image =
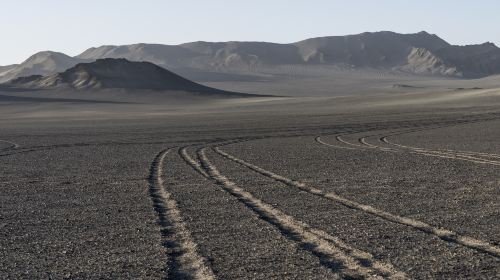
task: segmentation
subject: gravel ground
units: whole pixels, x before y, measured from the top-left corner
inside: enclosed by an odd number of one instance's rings
[[[194,278],[203,266],[218,279],[332,279],[379,273],[385,277],[399,273],[415,279],[494,279],[500,277],[500,256],[490,252],[408,226],[300,189],[291,181],[273,179],[216,153],[210,148],[232,140],[246,140],[222,146],[222,150],[242,160],[324,192],[333,192],[350,201],[371,206],[383,212],[418,221],[487,243],[490,249],[500,248],[500,183],[496,165],[423,154],[401,149],[397,151],[368,148],[358,141],[365,136],[368,142],[387,148],[395,148],[378,140],[388,134],[393,142],[429,149],[452,149],[486,153],[498,152],[499,114],[493,113],[462,112],[381,112],[368,116],[361,114],[294,114],[249,116],[244,114],[160,117],[143,120],[118,120],[3,123],[0,144],[0,187],[2,191],[0,221],[0,279],[137,279]],[[192,163],[182,157],[181,148],[187,146]],[[157,155],[169,147],[171,151],[159,162]],[[396,134],[409,128],[421,131],[405,134]],[[341,135],[345,141],[356,146],[337,141],[335,135]],[[320,135],[322,140],[333,147],[318,143],[315,138]],[[422,130],[439,125],[443,128]],[[198,150],[207,146],[206,154]],[[160,196],[154,190],[165,191]]]

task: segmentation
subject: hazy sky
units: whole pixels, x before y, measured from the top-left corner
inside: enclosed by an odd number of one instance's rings
[[[36,52],[44,50],[60,51],[70,55],[77,55],[89,47],[107,44],[154,43],[175,44],[197,40],[212,41],[244,40],[249,41],[266,41],[286,43],[319,36],[352,34],[367,31],[389,30],[404,33],[411,33],[423,30],[434,33],[453,44],[470,44],[490,41],[500,45],[500,0],[422,0],[418,1],[404,0],[264,0],[137,0],[0,0],[0,26],[1,38],[0,65],[19,63]]]

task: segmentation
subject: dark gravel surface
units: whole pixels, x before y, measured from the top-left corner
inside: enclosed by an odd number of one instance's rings
[[[500,131],[497,129],[500,125],[500,121],[493,121],[489,122],[468,124],[457,126],[445,127],[438,130],[440,131],[426,130],[415,133],[411,133],[394,136],[391,138],[396,142],[407,145],[418,146],[423,148],[438,149],[449,149],[465,151],[470,151],[488,153],[500,153]]]
[[[412,126],[424,127],[438,123],[454,124],[458,120],[483,120],[476,123],[393,136],[395,142],[432,149],[455,149],[483,152],[498,152],[498,119],[498,114],[475,115],[415,111],[410,113],[392,112],[370,116],[317,114],[285,115],[207,115],[116,121],[37,122],[3,123],[0,139],[16,143],[17,149],[0,141],[0,236],[0,279],[164,279],[172,268],[172,258],[181,258],[183,254],[167,254],[169,246],[161,236],[176,230],[167,226],[163,232],[156,213],[167,210],[154,208],[148,186],[152,162],[161,150],[174,147],[166,156],[163,169],[164,188],[171,195],[200,255],[218,279],[336,279],[340,268],[326,265],[293,235],[279,228],[235,196],[223,190],[219,184],[200,175],[179,156],[178,148],[191,144],[189,154],[195,158],[197,149],[227,140],[244,139],[250,140],[225,146],[223,150],[239,158],[281,175],[391,213],[421,221],[500,246],[500,185],[496,166],[402,152],[396,153],[370,149],[339,149],[314,142],[319,134],[325,142],[337,145],[334,134],[347,134],[344,139],[357,144],[360,137],[378,134],[386,134]],[[500,258],[495,256],[395,223],[305,192],[266,177],[208,150],[207,156],[223,175],[270,206],[316,229],[324,231],[355,248],[372,255],[378,261],[391,264],[410,278],[423,279],[494,279],[500,277]],[[366,138],[372,143],[380,144],[377,137]]]
[[[2,157],[1,162],[1,235],[1,248],[4,256],[0,259],[0,279],[39,279],[138,278],[151,278],[162,277],[165,266],[163,259],[164,255],[144,180],[149,162],[156,152],[157,147],[140,145],[128,147],[124,149],[118,146],[94,147],[90,148],[82,147],[63,148],[19,154]]]
[[[359,249],[373,254],[377,259],[395,265],[399,270],[404,271],[412,278],[427,279],[431,278],[478,277],[493,278],[499,271],[496,267],[499,260],[452,243],[445,242],[435,237],[402,225],[391,223],[362,212],[332,202],[332,201],[309,194],[262,176],[213,154],[215,164],[234,181],[266,202],[294,217],[307,223],[311,226],[328,232]],[[280,167],[274,166],[275,172],[282,174]]]
[[[496,243],[500,242],[499,225],[500,216],[498,166],[479,164],[471,162],[401,152],[397,153],[365,149],[347,150],[321,145],[314,141],[314,137],[296,137],[298,138],[256,140],[227,146],[222,149],[245,160],[282,175],[305,182],[328,191],[332,191],[354,200],[383,209],[389,212],[414,218]],[[358,133],[342,137],[350,142],[360,144],[357,140],[361,136],[374,133],[362,134]],[[336,141],[334,136],[323,136],[322,140],[336,145],[350,147]],[[490,129],[495,129],[497,122],[490,122]],[[464,126],[474,130],[472,125]],[[438,135],[440,130],[432,130]],[[380,133],[385,136],[387,130]]]
[[[336,277],[331,271],[319,265],[318,259],[300,249],[297,245],[283,237],[280,232],[258,217],[254,212],[247,208],[231,195],[225,192],[217,185],[201,176],[183,161],[178,154],[172,153],[168,158],[166,175],[169,180],[166,187],[173,195],[196,242],[201,248],[200,253],[206,257],[215,273],[225,279],[251,278],[266,279],[330,279]],[[194,155],[195,149],[189,151]]]

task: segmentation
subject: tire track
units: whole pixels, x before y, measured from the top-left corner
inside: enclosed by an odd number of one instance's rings
[[[491,153],[477,152],[469,151],[451,150],[447,149],[443,149],[441,150],[435,150],[438,151],[445,152],[456,153],[466,155],[484,156],[493,158],[497,158],[500,159],[500,155],[499,154]]]
[[[310,252],[319,258],[321,263],[346,278],[353,279],[406,279],[406,275],[398,271],[390,264],[379,262],[370,254],[354,248],[335,237],[323,231],[312,228],[307,224],[297,220],[255,197],[250,193],[244,190],[219,172],[219,171],[209,160],[206,154],[206,147],[198,150],[197,156],[200,163],[190,157],[185,149],[181,154],[188,164],[198,171],[198,167],[204,169],[206,174],[220,186],[224,190],[235,197],[242,203],[254,212],[261,218],[279,229],[284,236],[296,242],[304,249]]]
[[[383,143],[401,148],[418,151],[427,152],[438,153],[449,154],[453,154],[467,156],[485,156],[489,157],[500,158],[500,155],[491,153],[485,153],[468,151],[446,150],[448,149],[437,150],[418,147],[403,145],[404,144],[395,143],[388,140],[389,136],[385,136],[378,139]]]
[[[41,146],[35,146],[27,147],[23,148],[19,147],[15,149],[4,150],[0,149],[0,152],[5,152],[4,154],[0,154],[0,157],[4,157],[9,156],[20,154],[25,154],[33,152],[48,151],[63,148],[88,147],[93,147],[116,146],[123,146],[146,145],[173,145],[182,144],[186,141],[182,141],[160,141],[138,142],[110,142],[82,143],[64,144]],[[202,143],[220,142],[218,140],[212,141],[207,140]],[[195,142],[201,142],[200,140]]]
[[[188,153],[187,150],[189,146],[188,146],[181,148],[179,151],[179,155],[194,169],[204,177],[208,179],[210,179],[210,177],[208,173],[203,169],[200,163],[192,158],[191,157]]]
[[[321,136],[317,136],[315,139],[315,141],[323,145],[329,146],[332,147],[341,149],[356,150],[355,148],[348,147],[344,147],[330,144],[323,141],[322,142]]]
[[[342,138],[340,138],[342,137],[338,135],[336,136],[335,137],[335,138],[338,142],[349,145],[350,146],[356,147],[359,151],[360,147],[362,149],[368,148],[364,146],[363,145],[351,143],[347,141]]]
[[[450,122],[439,123],[441,122],[428,123],[421,125],[414,126],[392,127],[386,127],[385,130],[392,129],[409,128],[402,131],[395,132],[390,135],[398,135],[405,134],[413,132],[417,132],[431,130],[442,128],[451,127],[468,124],[479,123],[492,120],[495,120],[495,118],[491,119],[481,119],[465,121],[456,121],[449,123]],[[374,130],[378,129],[372,129],[366,130],[360,130],[354,131],[348,134],[344,134],[336,135],[335,139],[339,142],[356,148],[365,150],[366,148],[386,150],[389,151],[399,152],[401,151],[389,148],[376,146],[372,144],[366,142],[366,138],[372,136],[377,136],[381,134],[376,134],[362,137],[358,139],[359,144],[352,143],[343,139],[342,136],[365,132]],[[323,141],[317,143],[338,148],[345,148],[347,147],[338,146],[327,143]]]
[[[423,155],[442,158],[460,160],[472,162],[482,164],[487,164],[491,165],[500,166],[500,161],[488,159],[481,158],[465,154],[457,153],[445,152],[434,150],[430,150],[426,149],[407,146],[390,142],[387,136],[380,138],[380,141],[385,143],[389,145],[395,146],[404,149],[399,149],[387,148],[378,146],[371,144],[366,141],[366,136],[358,139],[359,144],[352,143],[345,140],[339,136],[334,137],[337,141],[357,148],[357,150],[378,150],[388,152],[407,152],[415,154]],[[332,147],[345,149],[347,147],[342,147],[330,144],[325,141],[315,141],[321,144]],[[415,132],[413,131],[403,132],[406,133]],[[355,149],[354,147],[349,149]]]
[[[486,159],[474,156],[466,155],[459,153],[443,152],[435,150],[431,150],[422,148],[407,146],[395,143],[388,140],[388,136],[380,138],[380,141],[384,142],[384,143],[404,149],[412,151],[419,154],[437,157],[452,159],[467,161],[477,163],[484,164],[488,164],[498,166],[500,166],[500,161]]]
[[[349,149],[358,150],[366,150],[366,148],[376,148],[376,146],[370,144],[366,144],[365,141],[361,141],[361,139],[357,140],[361,143],[360,144],[352,143],[348,141],[343,139],[342,136],[354,134],[359,133],[368,132],[365,130],[359,130],[355,131],[350,132],[352,133],[337,135],[335,137],[336,141],[347,145],[356,148],[351,148]],[[458,124],[451,124],[449,125],[441,125],[437,127],[429,127],[421,128],[421,126],[417,126],[417,128],[412,128],[403,132],[399,134],[406,133],[420,131],[436,129],[437,128],[451,126],[460,125]],[[333,147],[346,149],[346,147],[334,145],[327,143],[323,141],[317,141],[318,143],[329,146]],[[372,130],[367,130],[369,131],[376,130],[378,129],[370,129]],[[385,128],[388,129],[390,128]]]
[[[382,151],[393,152],[400,152],[400,151],[390,148],[388,148],[377,146],[367,142],[366,137],[360,137],[358,141],[362,144],[370,148],[377,149]]]
[[[153,205],[158,217],[158,223],[161,228],[162,235],[169,259],[169,267],[167,279],[216,279],[211,269],[207,266],[204,258],[198,254],[196,244],[193,240],[182,218],[176,202],[168,191],[165,190],[163,175],[165,157],[171,149],[167,149],[160,152],[155,158],[150,168],[150,174],[148,182],[149,188],[149,192]]]
[[[5,143],[11,146],[1,149],[0,150],[1,151],[7,151],[19,149],[21,146],[19,144],[9,141],[4,140],[0,140],[0,142]]]
[[[336,194],[332,192],[327,192],[313,187],[309,187],[304,183],[284,177],[235,157],[223,151],[218,146],[213,150],[226,158],[265,176],[287,185],[320,197],[326,198],[350,208],[356,209],[383,219],[387,221],[400,224],[411,227],[417,230],[436,236],[445,241],[454,243],[500,258],[500,247],[493,245],[488,242],[470,237],[461,235],[450,230],[439,228],[417,220],[396,215],[376,208],[372,206],[359,203]]]
[[[496,119],[486,119],[482,120],[478,120],[466,122],[460,122],[456,124],[452,125],[441,125],[437,127],[425,129],[416,129],[399,132],[384,136],[378,139],[385,144],[394,145],[393,143],[388,143],[390,142],[386,139],[390,136],[407,134],[409,133],[435,129],[451,127],[460,125],[473,124],[494,120]],[[457,154],[461,155],[470,156],[483,156],[493,158],[500,159],[500,154],[490,153],[479,152],[467,151],[462,151],[447,149],[437,149],[439,150],[426,149],[427,151],[438,152]],[[415,147],[400,145],[400,147],[411,148],[416,150],[420,149],[424,150],[423,148]],[[375,135],[370,136],[379,136],[380,134]]]
[[[390,145],[397,146],[404,149],[398,149],[400,150],[395,149],[382,147],[371,144],[366,141],[366,137],[359,138],[359,142],[368,147],[366,148],[372,148],[377,149],[382,151],[398,153],[400,152],[404,152],[421,155],[443,158],[450,159],[460,160],[483,164],[500,165],[500,162],[466,155],[447,153],[434,150],[429,150],[418,148],[412,148],[404,146],[398,144],[390,143],[387,139],[387,137],[381,137],[380,141]]]

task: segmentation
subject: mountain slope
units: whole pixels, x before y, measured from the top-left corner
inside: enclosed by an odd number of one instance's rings
[[[500,73],[500,49],[492,43],[485,43],[480,45],[458,46],[449,46],[436,51],[436,55],[440,57],[446,65],[452,65],[458,69],[465,77],[482,77]]]
[[[299,48],[299,52],[304,61],[313,64],[340,64],[357,67],[370,67],[374,68],[389,67],[396,67],[406,64],[408,56],[413,48],[417,47],[433,50],[449,46],[448,43],[436,36],[423,32],[415,34],[399,34],[392,32],[379,32],[375,33],[364,33],[356,35],[324,37],[305,40],[294,44]]]
[[[48,75],[68,69],[79,63],[85,62],[89,60],[70,57],[62,53],[47,51],[40,52],[32,56],[20,64],[0,72],[0,83],[19,77],[35,75]]]
[[[0,66],[0,73],[7,71],[16,67],[17,66],[19,65],[17,64],[11,64],[13,65]]]
[[[400,69],[409,72],[418,74],[435,75],[449,76],[462,77],[463,73],[458,70],[456,66],[451,63],[447,63],[440,57],[435,54],[431,51],[427,49],[423,48],[413,48],[407,58],[407,64],[400,67]]]
[[[483,77],[500,73],[500,49],[491,43],[479,45],[465,46],[454,46],[435,35],[424,32],[405,34],[384,31],[344,36],[335,36],[314,38],[290,44],[281,44],[261,42],[195,42],[178,45],[144,44],[137,44],[121,46],[105,46],[89,49],[74,58],[58,53],[45,52],[37,54],[21,64],[9,70],[0,71],[0,82],[27,75],[48,75],[65,70],[81,62],[87,62],[105,58],[124,58],[131,61],[144,61],[152,63],[197,80],[224,79],[242,81],[271,76],[305,75],[324,75],[323,67],[332,67],[343,69],[372,69],[421,75],[446,76],[465,78]]]
[[[181,47],[156,44],[133,44],[135,45],[117,46],[104,46],[97,48],[91,48],[76,57],[80,59],[92,60],[104,58],[124,58],[131,61],[144,61],[153,63],[160,66],[173,67],[178,67],[182,66],[186,59],[190,59],[195,56],[195,54]]]
[[[259,67],[266,66],[322,64],[333,65],[345,65],[361,67],[392,67],[404,64],[406,58],[413,47],[422,47],[433,50],[450,45],[435,35],[423,32],[416,34],[399,34],[392,32],[377,32],[375,33],[364,33],[356,35],[314,38],[291,44],[280,44],[261,42],[221,42],[217,43],[205,42],[195,42],[174,46],[140,44],[125,46],[106,46],[90,49],[76,57],[84,59],[113,58],[121,57],[136,61],[147,61],[170,68],[191,68],[203,70],[222,71],[258,71]]]
[[[148,62],[132,62],[125,59],[99,59],[94,62],[88,63],[81,63],[61,73],[53,74],[45,77],[37,75],[26,77],[21,77],[10,81],[7,85],[12,87],[38,89],[71,88],[79,90],[98,89],[137,89],[174,91],[222,93],[224,92],[195,83],[158,66]]]
[[[106,46],[89,49],[77,57],[83,59],[113,58],[122,57],[136,61],[148,61],[172,69],[187,69],[217,72],[289,74],[281,67],[278,72],[269,70],[277,67],[294,65],[299,66],[331,65],[350,68],[369,68],[408,72],[414,74],[435,75],[459,77],[481,77],[500,73],[500,49],[492,44],[465,46],[453,46],[437,36],[426,32],[421,32],[414,34],[400,34],[383,30],[383,32],[365,33],[355,35],[322,37],[309,39],[291,44],[280,44],[261,42],[193,42],[175,46],[140,44],[125,46]]]

